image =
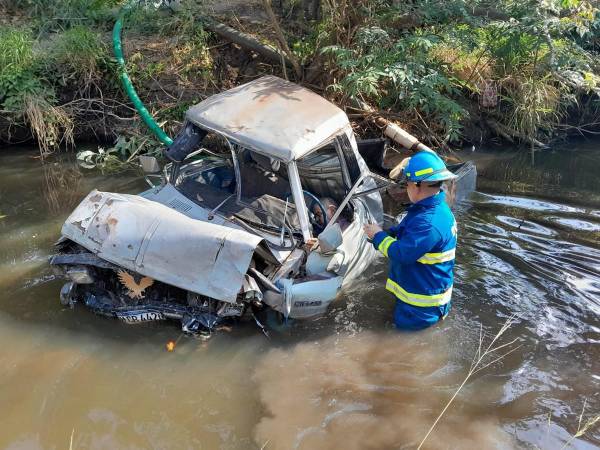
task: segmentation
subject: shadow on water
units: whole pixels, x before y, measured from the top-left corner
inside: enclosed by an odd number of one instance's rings
[[[350,288],[326,315],[315,320],[293,322],[268,340],[250,323],[206,341],[181,336],[174,323],[130,326],[94,315],[82,308],[63,309],[57,300],[61,282],[55,280],[46,262],[66,215],[93,188],[122,192],[139,192],[145,185],[135,174],[108,176],[78,169],[70,156],[42,165],[26,151],[0,155],[0,217],[0,271],[0,408],[7,412],[0,433],[0,448],[50,448],[67,446],[72,433],[74,448],[140,447],[249,449],[414,448],[464,377],[478,346],[481,330],[489,340],[509,316],[516,319],[503,341],[516,340],[517,351],[472,378],[427,442],[426,448],[508,448],[521,447],[560,448],[577,430],[579,415],[585,402],[584,421],[600,411],[600,238],[600,210],[598,177],[590,175],[600,167],[598,149],[584,149],[580,153],[551,154],[534,168],[527,168],[528,155],[473,155],[480,166],[480,191],[455,211],[459,225],[459,242],[452,313],[442,324],[419,333],[397,333],[391,323],[392,300],[384,288],[387,265],[381,258]],[[600,447],[597,427],[571,443],[579,449]],[[178,344],[174,353],[164,351],[164,343],[173,338]]]

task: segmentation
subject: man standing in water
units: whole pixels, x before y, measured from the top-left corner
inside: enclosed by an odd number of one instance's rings
[[[443,182],[455,178],[455,175],[448,171],[443,161],[434,152],[420,152],[409,159],[407,164],[402,168],[401,176],[406,179],[408,196],[412,204],[408,209],[407,214],[401,222],[385,233],[377,224],[364,225],[364,231],[373,242],[374,247],[390,260],[389,273],[386,288],[396,296],[394,315],[394,321],[397,328],[404,329],[422,329],[434,324],[445,317],[449,313],[453,281],[453,272],[457,234],[457,226],[453,215],[445,201],[445,194],[441,189]]]

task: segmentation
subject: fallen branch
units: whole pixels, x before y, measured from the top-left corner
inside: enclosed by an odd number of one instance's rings
[[[398,125],[379,115],[376,110],[366,103],[357,99],[353,99],[356,109],[364,111],[373,116],[375,124],[382,128],[384,135],[404,147],[413,152],[420,151],[424,151],[435,152],[415,137],[403,129]]]
[[[486,123],[499,135],[512,142],[516,139],[529,144],[535,147],[538,147],[544,149],[549,146],[534,138],[535,137],[528,136],[515,130],[511,129],[504,125],[492,119],[486,119]]]
[[[252,51],[260,55],[266,59],[276,64],[281,64],[282,58],[288,66],[293,67],[292,63],[286,55],[282,51],[267,45],[261,43],[253,37],[247,34],[234,29],[222,23],[212,21],[204,23],[204,27],[210,31],[229,41],[239,45],[247,50]]]
[[[295,55],[291,51],[289,47],[276,17],[271,6],[271,0],[262,0],[263,5],[268,16],[275,33],[280,48],[285,54],[292,65],[294,69],[297,79],[301,80],[302,76],[302,69]]]

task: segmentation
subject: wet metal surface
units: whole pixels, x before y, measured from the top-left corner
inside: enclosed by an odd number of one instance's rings
[[[57,299],[63,281],[55,280],[46,260],[67,214],[93,188],[124,193],[140,192],[144,181],[132,175],[104,177],[91,171],[82,174],[67,160],[41,166],[33,150],[0,152],[0,410],[0,449],[68,448],[72,436],[74,448],[314,449],[415,448],[468,371],[482,330],[488,340],[511,315],[516,321],[501,339],[517,349],[498,363],[472,376],[423,448],[560,448],[577,432],[580,415],[585,404],[582,425],[600,412],[600,208],[597,169],[600,165],[600,142],[574,154],[554,155],[527,172],[518,156],[474,154],[483,175],[479,192],[457,210],[459,239],[453,309],[442,324],[420,333],[396,333],[391,326],[392,301],[383,288],[387,265],[380,259],[359,282],[350,287],[324,318],[275,326],[268,341],[253,323],[237,327],[205,341],[180,336],[178,325],[170,322],[130,325],[94,315],[83,307],[63,308]],[[570,444],[579,449],[600,448],[600,431],[597,424]],[[172,353],[164,349],[168,341],[176,343]]]
[[[212,223],[192,219],[168,207],[136,195],[124,195],[94,190],[77,207],[68,218],[62,228],[62,234],[102,258],[114,264],[166,283],[223,301],[234,302],[241,287],[255,250],[263,239],[245,231],[220,226]]]
[[[308,152],[349,127],[348,119],[345,113],[336,106],[308,89],[273,76],[266,76],[213,96],[190,108],[186,114],[187,119],[203,128],[215,131],[261,153],[287,162],[300,158]]]

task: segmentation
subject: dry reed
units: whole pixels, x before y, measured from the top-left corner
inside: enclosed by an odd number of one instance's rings
[[[496,356],[498,351],[508,347],[515,343],[518,337],[505,344],[496,344],[501,337],[510,327],[513,323],[515,316],[511,316],[503,325],[484,350],[484,336],[482,326],[480,329],[480,336],[478,349],[474,357],[469,370],[463,381],[433,423],[426,434],[421,441],[417,449],[418,450],[421,448],[436,426],[451,405],[462,389],[473,375],[479,372],[504,358],[509,354],[516,350],[521,346],[516,346],[499,356]],[[493,358],[487,358],[494,354]]]

